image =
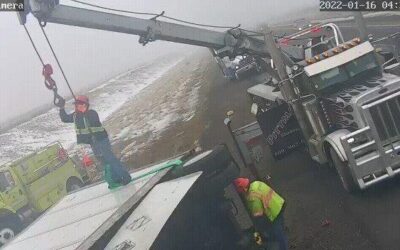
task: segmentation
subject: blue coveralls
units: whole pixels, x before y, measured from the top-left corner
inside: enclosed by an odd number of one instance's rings
[[[92,110],[88,110],[84,113],[78,112],[74,112],[71,114],[67,114],[64,108],[60,108],[60,118],[65,123],[74,123],[77,134],[77,144],[90,144],[94,154],[98,160],[104,164],[104,166],[109,165],[110,167],[112,180],[118,183],[125,184],[131,182],[131,177],[129,173],[112,151],[111,145],[106,130],[103,128],[96,111]]]

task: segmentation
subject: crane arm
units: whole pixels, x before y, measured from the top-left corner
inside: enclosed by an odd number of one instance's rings
[[[21,23],[25,23],[26,19],[26,15],[30,12],[42,23],[53,23],[116,32],[136,35],[140,36],[139,42],[144,45],[151,41],[160,40],[199,46],[210,48],[214,50],[219,57],[229,56],[231,57],[245,53],[257,55],[265,57],[269,57],[264,41],[247,35],[246,33],[239,29],[233,29],[223,32],[210,30],[152,19],[144,19],[92,10],[63,5],[59,5],[58,0],[29,0],[29,6],[24,6],[28,11],[19,14]]]

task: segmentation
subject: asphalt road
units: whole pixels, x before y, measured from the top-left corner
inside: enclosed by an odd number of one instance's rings
[[[297,152],[278,162],[270,162],[265,166],[269,171],[272,177],[272,183],[277,191],[287,199],[286,222],[288,229],[291,249],[383,249],[387,250],[400,248],[400,179],[396,178],[373,187],[359,194],[351,195],[345,192],[335,171],[326,166],[321,166],[311,160],[307,154],[302,152]],[[226,111],[230,109],[235,110],[233,126],[238,127],[254,120],[249,113],[250,108],[245,93],[246,89],[255,84],[252,79],[236,82],[230,82],[226,80],[216,70],[210,73],[215,84],[210,91],[206,106],[209,120],[208,128],[202,137],[201,141],[204,146],[211,145],[221,141],[227,141],[233,150],[232,142],[227,132],[220,132],[226,130],[222,122]],[[379,22],[369,28],[370,32],[379,37],[386,34],[400,31],[400,27],[391,23]],[[345,39],[350,39],[358,34],[356,30],[347,23],[342,23]]]

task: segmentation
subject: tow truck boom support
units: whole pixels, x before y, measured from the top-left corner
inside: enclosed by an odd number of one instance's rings
[[[144,19],[133,17],[68,6],[63,5],[59,5],[57,0],[29,0],[29,6],[24,6],[42,23],[54,23],[108,31],[139,35],[140,37],[139,42],[144,45],[151,41],[160,40],[200,46],[214,49],[219,57],[229,56],[233,57],[240,54],[246,53],[269,57],[264,41],[247,35],[244,31],[238,28],[231,29],[224,32],[220,32],[196,27],[161,21],[154,19]],[[19,13],[21,22],[25,24],[27,13]]]

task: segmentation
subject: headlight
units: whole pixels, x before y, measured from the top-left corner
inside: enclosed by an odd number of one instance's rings
[[[239,69],[239,66],[234,67],[237,69]]]

